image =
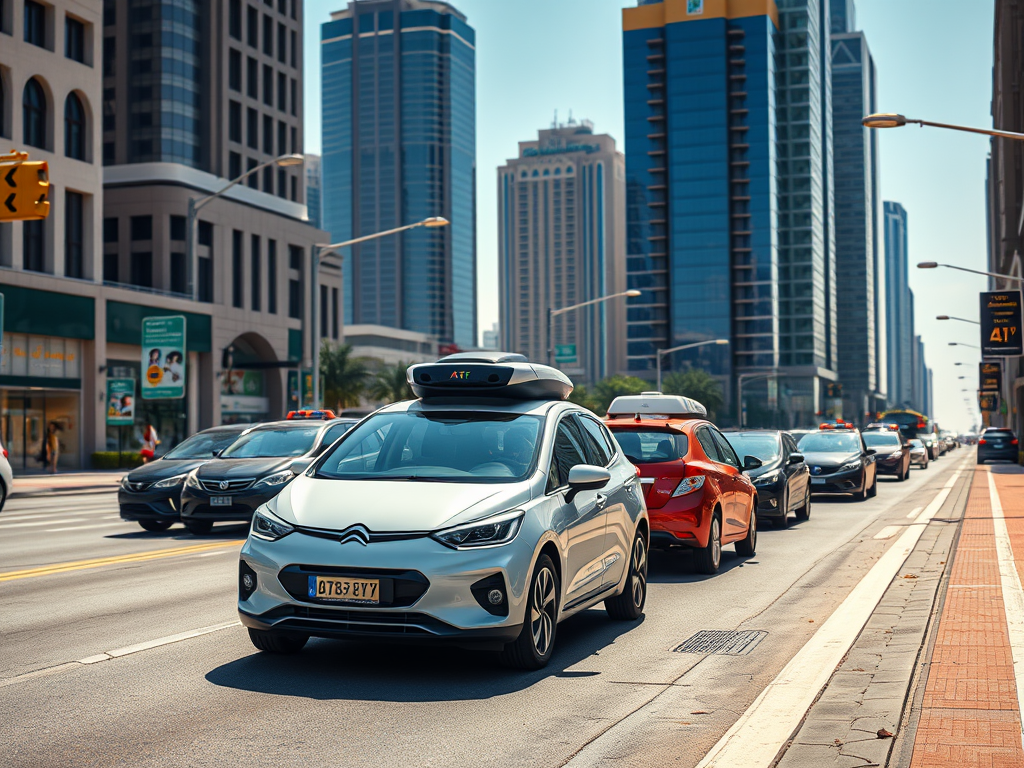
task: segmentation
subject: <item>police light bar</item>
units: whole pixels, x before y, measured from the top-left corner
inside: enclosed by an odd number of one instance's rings
[[[337,418],[336,414],[331,409],[313,410],[301,410],[289,411],[285,420],[331,420]]]
[[[548,366],[530,363],[525,356],[513,353],[495,352],[463,352],[441,358],[437,362],[410,366],[407,373],[407,380],[415,395],[422,399],[472,397],[479,397],[524,400],[566,400],[573,389],[572,381],[561,372]]]
[[[820,430],[849,430],[854,428],[854,424],[847,422],[839,422],[835,423],[822,423],[818,426]]]
[[[707,418],[707,410],[702,404],[691,398],[673,395],[667,395],[652,391],[637,395],[616,397],[608,408],[607,418],[634,416],[662,418]]]

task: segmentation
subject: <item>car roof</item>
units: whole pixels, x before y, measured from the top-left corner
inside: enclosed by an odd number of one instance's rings
[[[432,412],[503,413],[545,415],[553,410],[574,410],[588,413],[587,409],[567,401],[557,400],[513,400],[497,398],[474,398],[470,397],[454,402],[443,400],[413,400],[400,402],[382,407],[377,413],[391,413],[411,411],[420,412]]]
[[[239,423],[237,424],[230,424],[220,425],[202,430],[195,434],[205,434],[222,432],[229,433],[239,433],[253,427],[258,426],[258,424]]]
[[[748,429],[731,428],[727,429],[721,430],[724,434],[745,435],[750,434],[767,434],[780,435],[784,430],[769,429],[765,428],[761,429]]]
[[[602,421],[610,429],[618,428],[657,427],[671,427],[677,430],[682,430],[686,427],[709,423],[707,420],[694,418],[680,418],[647,416],[641,415],[638,421],[635,416],[626,416],[606,418]]]

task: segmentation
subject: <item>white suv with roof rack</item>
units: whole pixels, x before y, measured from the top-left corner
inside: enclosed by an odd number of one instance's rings
[[[507,665],[538,669],[550,660],[559,621],[603,601],[612,619],[635,620],[642,616],[647,590],[648,517],[635,469],[623,455],[607,429],[593,413],[566,401],[573,384],[561,372],[506,353],[463,353],[409,368],[409,382],[418,399],[388,406],[371,415],[309,465],[292,467],[297,476],[281,493],[257,511],[241,554],[238,609],[254,645],[263,651],[298,652],[310,637],[370,637],[395,640],[452,640],[460,644],[497,650]]]

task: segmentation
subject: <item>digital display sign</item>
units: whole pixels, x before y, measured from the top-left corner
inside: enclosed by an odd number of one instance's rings
[[[1022,316],[1021,291],[1004,291],[982,292],[980,296],[981,346],[983,355],[999,357],[1024,355],[1024,346],[1022,338]]]
[[[999,392],[1001,389],[1002,373],[1002,364],[997,361],[987,361],[979,364],[979,390],[983,392]]]

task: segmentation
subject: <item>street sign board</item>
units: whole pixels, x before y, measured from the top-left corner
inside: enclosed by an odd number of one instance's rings
[[[135,378],[116,378],[107,380],[107,399],[108,405],[106,423],[111,426],[133,425],[134,421],[135,397]]]
[[[983,356],[1024,356],[1024,339],[1022,339],[1022,312],[1021,291],[1004,291],[982,292],[980,296],[981,343]]]
[[[185,397],[186,381],[185,363],[186,341],[186,321],[184,316],[145,317],[142,322],[142,370],[141,393],[143,399],[179,399]]]
[[[999,397],[998,393],[987,393],[979,392],[979,407],[984,412],[996,412],[999,408]]]
[[[1002,375],[1002,363],[999,361],[986,361],[979,364],[979,389],[983,392],[999,392],[1001,389]]]
[[[577,348],[575,344],[555,344],[555,361],[560,364],[577,363]]]

